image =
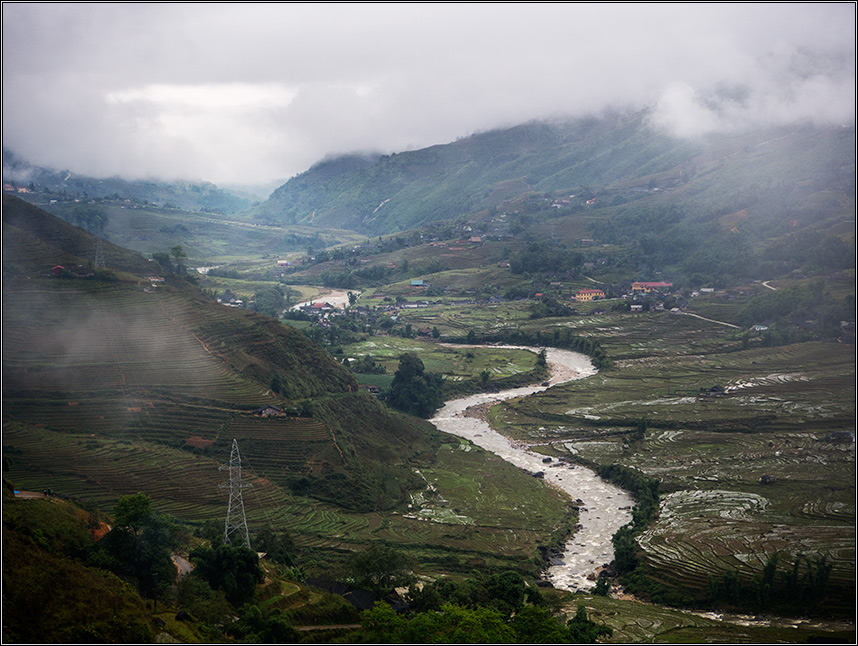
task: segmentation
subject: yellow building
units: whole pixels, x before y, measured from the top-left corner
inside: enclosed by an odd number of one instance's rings
[[[659,291],[663,289],[671,288],[674,284],[666,282],[632,282],[632,293],[648,293],[652,291]]]
[[[576,292],[575,297],[576,301],[581,302],[590,301],[594,300],[598,298],[605,298],[605,294],[603,290],[595,289],[584,289]]]

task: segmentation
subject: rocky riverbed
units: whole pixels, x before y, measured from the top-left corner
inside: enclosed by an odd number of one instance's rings
[[[580,510],[578,528],[568,542],[562,555],[556,555],[545,575],[555,587],[572,590],[586,590],[594,585],[592,577],[602,566],[613,560],[612,535],[622,526],[630,522],[633,500],[627,492],[603,480],[589,469],[561,460],[545,461],[545,456],[535,453],[526,445],[512,441],[492,429],[484,419],[488,408],[499,401],[530,395],[557,384],[595,374],[596,370],[586,355],[565,350],[548,348],[546,357],[551,375],[548,386],[528,386],[490,394],[479,394],[447,402],[430,421],[441,430],[466,439],[532,474],[538,474],[548,485],[555,486],[567,493]],[[539,348],[527,348],[537,353]]]

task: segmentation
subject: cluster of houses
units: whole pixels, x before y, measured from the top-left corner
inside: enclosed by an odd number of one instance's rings
[[[15,186],[11,184],[3,183],[3,191],[6,193],[18,193],[22,194],[29,193],[32,191],[28,187],[22,186]]]
[[[631,283],[630,291],[622,296],[625,299],[631,298],[636,300],[639,296],[651,294],[664,295],[670,293],[674,283],[666,282],[646,282],[636,281]],[[605,290],[593,288],[577,290],[572,298],[577,302],[588,302],[606,298]],[[637,304],[638,310],[634,304],[632,304],[633,311],[639,311],[643,309],[643,304]]]

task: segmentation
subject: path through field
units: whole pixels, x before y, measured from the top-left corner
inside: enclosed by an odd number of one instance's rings
[[[447,402],[431,421],[441,430],[462,437],[531,473],[542,472],[546,482],[563,490],[574,500],[580,500],[579,528],[568,542],[563,555],[548,570],[547,575],[555,587],[572,590],[583,590],[591,588],[593,584],[586,578],[597,569],[613,560],[612,534],[631,520],[630,508],[635,503],[627,492],[603,480],[592,471],[583,467],[554,461],[543,463],[544,456],[533,452],[527,446],[515,443],[493,430],[484,420],[468,415],[468,409],[475,406],[528,395],[545,390],[546,386],[530,386],[489,394],[480,394]],[[552,376],[549,383],[553,385],[588,376],[597,372],[586,355],[564,350],[547,348],[547,359]],[[537,353],[539,348],[528,348]]]
[[[691,316],[699,319],[718,324],[736,329],[740,329],[739,326],[729,323],[708,318],[689,312],[683,312],[684,315]]]

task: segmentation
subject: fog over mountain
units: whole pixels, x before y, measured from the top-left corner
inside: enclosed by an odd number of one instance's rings
[[[88,4],[8,3],[3,5],[3,146],[35,164],[100,176],[203,179],[222,184],[258,184],[290,177],[327,155],[359,150],[398,151],[446,142],[471,133],[534,119],[653,107],[652,125],[682,137],[797,121],[853,124],[855,107],[855,4],[499,4],[427,5],[349,4]]]

